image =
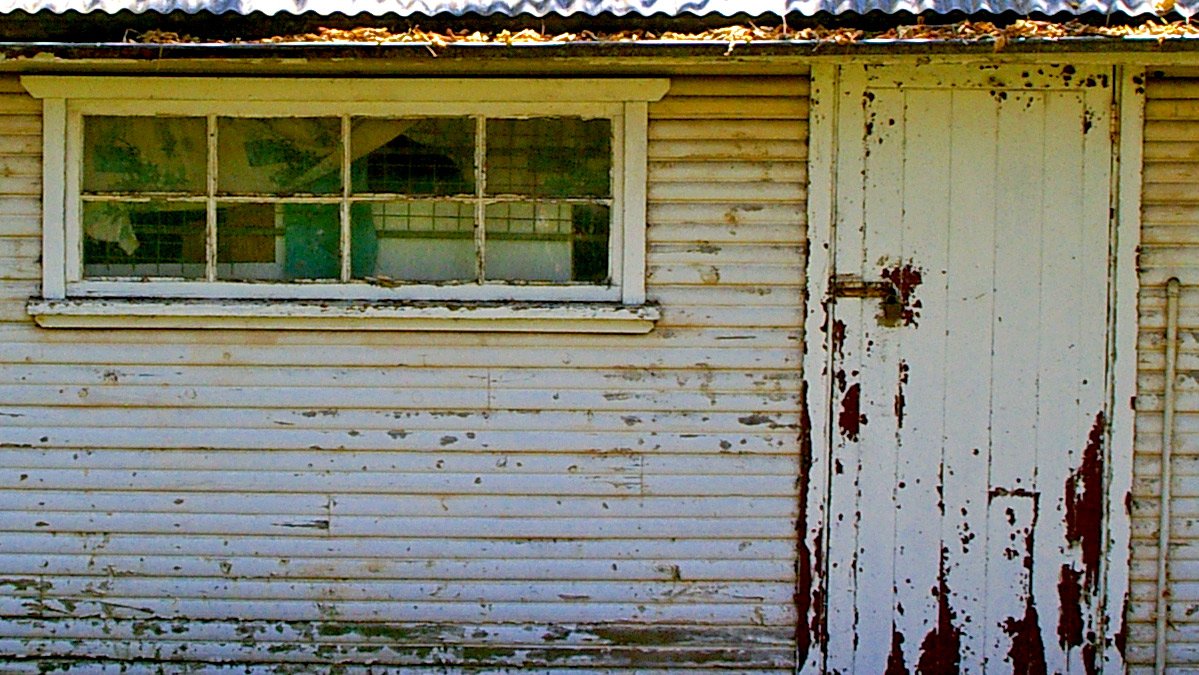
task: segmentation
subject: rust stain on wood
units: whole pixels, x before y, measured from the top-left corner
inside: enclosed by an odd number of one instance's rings
[[[922,302],[915,297],[915,292],[923,280],[923,273],[921,269],[909,263],[883,269],[881,273],[882,278],[891,283],[895,290],[901,308],[900,315],[903,326],[917,326]]]
[[[860,404],[861,387],[860,383],[854,383],[846,389],[841,402],[841,408],[838,418],[838,423],[841,435],[851,441],[859,441],[861,427],[867,423],[867,417],[861,413]]]
[[[897,427],[901,429],[903,428],[905,410],[906,405],[905,392],[905,388],[909,380],[909,376],[910,368],[905,360],[900,360],[898,368],[899,372],[897,390],[894,399],[894,412],[896,419]]]
[[[1085,574],[1085,588],[1092,593],[1097,589],[1101,560],[1103,515],[1103,450],[1105,417],[1102,411],[1097,413],[1084,450],[1080,466],[1068,477],[1065,485],[1066,523],[1066,537],[1070,544],[1081,547],[1081,560]]]
[[[938,597],[938,615],[937,624],[925,637],[921,644],[919,660],[917,666],[917,673],[959,673],[960,659],[961,635],[960,629],[954,625],[955,614],[949,604],[950,591],[945,580],[944,570],[942,570],[939,588],[934,588],[932,593]]]

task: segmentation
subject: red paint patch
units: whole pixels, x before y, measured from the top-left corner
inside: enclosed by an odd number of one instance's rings
[[[903,359],[899,363],[899,375],[898,379],[897,392],[894,398],[894,412],[898,428],[902,429],[903,427],[906,402],[905,395],[905,388],[909,380],[909,374],[910,368]]]
[[[799,513],[796,524],[797,554],[795,569],[797,579],[794,600],[797,616],[795,635],[797,647],[797,664],[802,668],[813,646],[826,644],[827,640],[827,628],[824,622],[824,596],[818,580],[822,574],[822,534],[817,530],[810,548],[807,543],[807,515],[808,493],[811,482],[811,470],[813,454],[812,429],[808,406],[808,385],[805,380],[801,385],[800,454],[800,470],[798,479]]]
[[[1039,626],[1039,618],[1032,598],[1030,595],[1026,601],[1025,613],[1022,619],[1008,618],[1004,624],[1004,631],[1013,639],[1008,653],[1012,667],[1012,672],[1016,675],[1045,675],[1047,671],[1044,646]]]
[[[835,356],[839,358],[843,357],[843,349],[846,336],[846,324],[840,320],[835,320],[833,324],[832,337],[832,351]]]
[[[825,589],[817,583],[814,583],[812,593],[812,607],[810,623],[810,630],[816,643],[822,645],[828,644],[828,632],[825,601]],[[823,534],[819,533],[814,537],[813,550],[813,568],[816,574],[821,574],[825,572],[823,557]]]
[[[1103,450],[1105,423],[1104,412],[1098,412],[1084,449],[1080,466],[1068,477],[1065,486],[1066,522],[1066,538],[1073,545],[1079,545],[1082,553],[1081,560],[1085,574],[1085,588],[1092,593],[1097,589],[1101,561],[1103,514]]]
[[[841,402],[841,410],[838,417],[838,422],[841,435],[851,441],[858,441],[860,436],[860,429],[867,421],[867,417],[860,412],[860,399],[861,387],[859,383],[855,383],[846,389]]]
[[[1057,630],[1059,642],[1062,648],[1067,650],[1082,644],[1082,634],[1084,623],[1082,611],[1082,573],[1067,565],[1062,565],[1058,585],[1060,612]]]
[[[938,596],[938,624],[926,636],[921,644],[921,654],[917,666],[917,673],[933,674],[958,673],[960,664],[960,651],[961,631],[952,623],[955,616],[949,605],[949,592],[943,571],[939,589],[934,589],[934,593]]]
[[[1026,591],[1024,616],[1020,619],[1008,618],[1003,625],[1004,630],[1011,638],[1012,642],[1008,654],[1014,674],[1045,675],[1047,671],[1044,644],[1039,624],[1039,619],[1034,597],[1030,588]],[[1023,565],[1029,574],[1029,587],[1034,569],[1034,538],[1039,515],[1039,502],[1036,495],[1030,494],[1024,495],[1032,498],[1033,510],[1032,522],[1025,535],[1025,553]]]
[[[891,283],[894,288],[901,306],[900,318],[905,326],[916,326],[919,315],[919,311],[922,307],[922,302],[914,297],[915,290],[922,282],[922,270],[910,264],[906,264],[883,269],[881,273],[882,278]]]
[[[797,646],[797,663],[800,668],[805,663],[813,641],[812,631],[807,620],[811,607],[813,581],[812,554],[806,543],[807,529],[807,503],[812,455],[811,425],[807,403],[808,387],[804,380],[801,393],[800,465],[798,480],[799,512],[796,523],[797,557],[795,565],[796,583],[794,602],[798,619],[796,623],[795,639]]]
[[[1097,650],[1094,644],[1089,642],[1081,649],[1081,654],[1085,671],[1087,675],[1097,675],[1098,671],[1096,662]]]
[[[796,564],[797,582],[794,598],[798,619],[796,623],[795,637],[797,648],[797,663],[801,666],[805,663],[814,641],[813,631],[809,618],[810,611],[812,607],[812,574],[811,553],[801,537],[799,551],[799,558]]]
[[[904,656],[902,646],[905,640],[902,634],[897,631],[893,631],[891,651],[887,661],[887,666],[885,671],[885,675],[908,675],[909,672],[904,661]]]

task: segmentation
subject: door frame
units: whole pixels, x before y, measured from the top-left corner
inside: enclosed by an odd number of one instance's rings
[[[828,305],[834,256],[834,228],[837,216],[838,124],[842,99],[841,64],[813,64],[810,73],[809,164],[803,369],[803,429],[796,564],[797,668],[804,672],[823,672],[825,665],[827,601],[826,549],[829,541],[828,513],[833,429],[832,332]],[[1138,284],[1136,260],[1141,230],[1142,146],[1144,110],[1144,69],[1139,67],[1112,65],[1113,89],[1108,278],[1107,368],[1105,390],[1108,422],[1104,446],[1106,525],[1099,622],[1103,629],[1101,667],[1124,669],[1123,644],[1128,597],[1131,520],[1128,504],[1132,489],[1138,329]],[[967,65],[962,61],[944,59],[935,65]],[[916,58],[896,63],[919,68]]]

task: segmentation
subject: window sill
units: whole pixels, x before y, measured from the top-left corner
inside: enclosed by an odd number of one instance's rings
[[[592,303],[588,304],[544,303],[466,303],[320,302],[233,300],[195,300],[100,298],[58,300],[30,299],[26,310],[40,327],[55,328],[193,329],[291,330],[351,330],[493,332],[606,333],[642,334],[650,332],[661,314],[655,307]]]

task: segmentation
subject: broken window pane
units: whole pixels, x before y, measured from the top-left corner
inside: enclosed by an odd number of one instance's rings
[[[497,119],[487,120],[487,193],[492,195],[515,194],[539,197],[611,197],[611,121],[606,119],[584,119],[577,117],[556,118]]]
[[[399,119],[354,119],[351,134],[351,150],[354,163],[352,185],[354,193],[393,193],[411,195],[443,195],[474,194],[475,122],[470,117],[451,118]]]
[[[376,260],[373,270],[364,270],[355,264],[354,276],[382,283],[390,282],[472,281],[477,278],[476,249],[474,239],[474,205],[469,203],[430,201],[396,201],[365,204],[353,211],[353,232],[352,259],[375,256]],[[375,241],[361,235],[361,230],[368,222],[375,235]]]
[[[489,205],[486,210],[486,254],[485,278],[491,280],[558,282],[604,282],[608,275],[609,208],[601,205],[548,202],[506,202]]]
[[[274,204],[239,204],[219,204],[217,210],[217,278],[224,280],[278,280],[284,278],[283,262],[286,258],[285,231],[278,207]]]
[[[340,278],[339,246],[340,242],[339,208],[336,204],[222,203],[217,206],[217,277],[223,280],[334,280]]]
[[[205,275],[205,246],[206,218],[204,204],[192,202],[159,202],[138,203],[88,202],[83,203],[83,260],[85,277],[121,276],[202,279]]]
[[[206,185],[206,122],[205,118],[87,116],[84,121],[84,154],[82,182],[84,192],[129,192],[166,191],[204,194]]]
[[[218,192],[222,194],[283,195],[300,193],[333,194],[341,192],[340,120],[336,118],[220,118],[218,124]]]

